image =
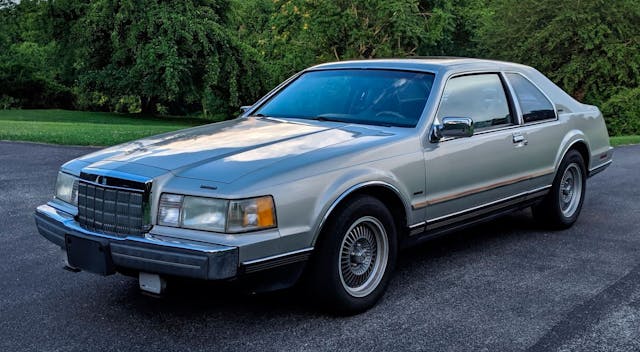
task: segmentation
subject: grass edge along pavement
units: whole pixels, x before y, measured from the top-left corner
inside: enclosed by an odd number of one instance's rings
[[[214,122],[210,120],[182,117],[149,117],[134,115],[100,112],[91,112],[60,110],[0,110],[0,140],[25,141],[65,145],[102,146],[109,146],[158,134]]]

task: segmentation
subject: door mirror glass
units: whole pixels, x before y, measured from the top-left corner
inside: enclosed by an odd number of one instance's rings
[[[241,105],[240,110],[242,114],[246,113],[249,109],[251,109],[252,106],[250,105],[245,105],[247,106],[242,106]]]
[[[440,125],[436,125],[432,128],[431,139],[432,142],[436,142],[443,138],[448,138],[471,137],[474,133],[474,124],[472,119],[467,117],[443,117]]]

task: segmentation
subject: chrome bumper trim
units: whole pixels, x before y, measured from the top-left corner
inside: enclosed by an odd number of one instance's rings
[[[48,204],[37,207],[36,212],[47,216],[53,220],[62,223],[66,228],[87,235],[117,241],[130,241],[175,248],[190,250],[207,253],[215,253],[228,250],[233,247],[211,244],[195,244],[191,242],[183,242],[178,239],[161,239],[152,233],[147,234],[143,237],[135,236],[118,237],[100,233],[89,231],[78,225],[73,216],[58,209]]]
[[[151,234],[147,234],[143,237],[135,236],[117,237],[89,231],[79,226],[72,215],[54,207],[49,204],[38,207],[35,214],[36,224],[41,235],[64,249],[68,249],[68,242],[71,237],[100,242],[105,250],[109,263],[116,268],[123,268],[164,275],[187,277],[209,280],[218,280],[236,277],[239,272],[239,248],[214,244],[198,244],[182,242],[178,239],[161,239]],[[112,269],[97,273],[110,274],[116,270]],[[83,269],[91,271],[91,265]]]

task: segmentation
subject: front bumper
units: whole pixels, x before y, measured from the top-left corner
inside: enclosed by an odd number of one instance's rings
[[[164,238],[150,234],[143,236],[116,237],[85,230],[76,223],[72,215],[48,205],[43,205],[36,209],[35,218],[37,227],[41,235],[66,251],[71,250],[84,252],[74,254],[79,269],[90,271],[105,275],[110,274],[121,268],[165,275],[185,277],[208,280],[219,280],[232,278],[238,275],[240,265],[237,247],[186,242],[175,239]],[[96,252],[87,252],[87,245],[77,250],[74,243],[82,242],[95,244]]]

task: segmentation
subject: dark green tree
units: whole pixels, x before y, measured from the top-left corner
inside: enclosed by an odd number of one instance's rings
[[[508,0],[493,0],[490,6],[491,12],[479,30],[478,38],[482,45],[483,52],[490,57],[514,61],[531,65],[542,71],[578,99],[587,102],[598,104],[605,101],[618,90],[625,87],[637,87],[640,81],[640,0],[569,0],[565,1],[545,0],[523,0],[516,2]]]
[[[35,108],[42,107],[72,107],[72,101],[71,90],[61,82],[61,65],[57,62],[59,48],[57,43],[51,35],[50,24],[47,20],[48,16],[46,4],[38,1],[23,1],[19,3],[4,0],[0,2],[0,108],[15,107]]]
[[[182,113],[202,109],[206,115],[211,111],[228,113],[235,110],[243,98],[255,99],[263,90],[261,66],[250,48],[237,40],[235,31],[229,28],[227,15],[230,9],[229,1],[188,0],[182,1],[137,0],[100,0],[91,2],[84,17],[77,24],[77,33],[82,33],[80,44],[81,49],[75,62],[79,80],[78,94],[85,96],[84,103],[97,105],[104,104],[113,105],[115,101],[138,99],[142,113]]]
[[[451,2],[447,0],[432,2],[412,0],[338,0],[334,1],[304,0],[273,1],[273,5],[266,5],[258,0],[252,1],[262,5],[269,17],[259,36],[248,33],[268,65],[276,82],[299,70],[310,65],[323,62],[350,59],[365,59],[385,57],[401,57],[434,54],[441,54],[443,50],[437,50],[438,45],[455,27],[455,18],[439,5]]]

